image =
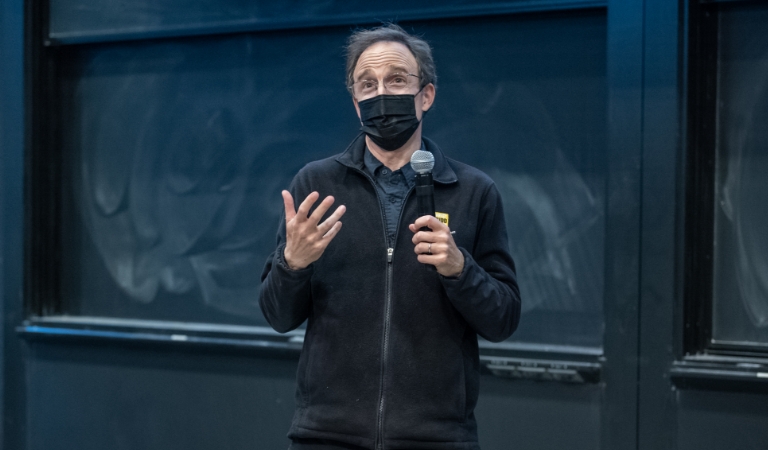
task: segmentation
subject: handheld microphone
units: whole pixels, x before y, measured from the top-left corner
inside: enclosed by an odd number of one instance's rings
[[[435,163],[434,157],[430,151],[418,150],[412,154],[410,162],[411,166],[416,173],[416,185],[415,187],[417,199],[417,207],[418,217],[426,215],[435,215],[434,192],[434,187],[432,173]],[[420,231],[432,231],[427,227],[422,227]]]

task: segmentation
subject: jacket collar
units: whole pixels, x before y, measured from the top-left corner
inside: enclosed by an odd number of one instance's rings
[[[447,159],[439,148],[434,142],[424,136],[423,139],[426,150],[431,152],[435,159],[435,165],[432,173],[434,181],[443,184],[449,184],[458,181],[455,173],[448,163]],[[365,138],[364,133],[360,133],[352,142],[343,153],[335,158],[339,163],[348,167],[363,170],[364,166]]]

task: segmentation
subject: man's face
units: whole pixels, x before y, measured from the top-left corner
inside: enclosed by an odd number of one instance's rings
[[[396,73],[405,75],[410,74],[419,75],[419,69],[415,58],[408,48],[403,44],[398,42],[382,41],[369,46],[360,56],[353,73],[353,82],[364,80],[378,80],[378,92],[365,98],[354,98],[354,104],[359,118],[360,114],[358,102],[377,95],[392,94],[386,90],[384,80]],[[410,76],[412,84],[404,94],[416,94],[415,101],[417,118],[421,120],[423,113],[428,110],[433,102],[435,91],[434,86],[430,83],[419,92],[421,80]]]

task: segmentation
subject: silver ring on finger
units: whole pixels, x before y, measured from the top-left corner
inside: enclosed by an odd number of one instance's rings
[[[431,255],[432,255],[431,247],[432,243],[429,243],[428,246],[428,254]]]

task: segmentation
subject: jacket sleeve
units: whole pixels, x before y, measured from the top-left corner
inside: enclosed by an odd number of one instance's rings
[[[262,313],[271,327],[282,334],[298,327],[308,317],[311,307],[311,295],[310,282],[313,270],[311,265],[305,269],[297,270],[290,270],[283,259],[284,244],[281,244],[268,258],[261,276],[262,283],[260,290],[259,302]]]
[[[450,301],[479,335],[491,342],[500,342],[510,337],[517,328],[519,322],[521,309],[521,299],[516,277],[514,262],[508,250],[508,241],[501,198],[495,185],[491,184],[485,194],[480,210],[479,225],[472,254],[464,248],[460,248],[465,258],[464,269],[458,278],[441,277],[442,283]]]
[[[259,302],[262,313],[272,328],[281,333],[289,332],[301,325],[308,317],[312,307],[311,294],[311,281],[314,265],[298,270],[290,269],[284,259],[284,252],[286,239],[285,224],[285,217],[283,213],[278,229],[276,250],[269,255],[261,276],[261,284],[259,296]],[[289,189],[297,205],[306,197],[305,189],[297,189],[299,173]]]

